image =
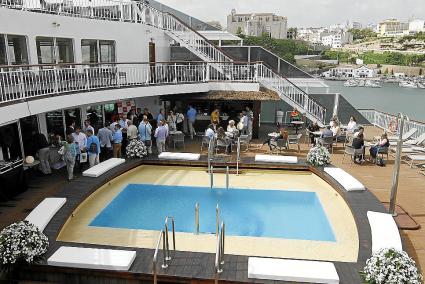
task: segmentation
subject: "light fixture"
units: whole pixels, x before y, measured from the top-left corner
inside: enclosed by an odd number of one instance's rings
[[[60,23],[54,22],[52,23],[53,27],[58,27],[61,25],[59,24]]]

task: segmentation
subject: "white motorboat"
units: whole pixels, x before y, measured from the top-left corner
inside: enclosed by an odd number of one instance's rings
[[[346,87],[356,87],[358,86],[358,82],[355,80],[349,80],[345,82],[344,85]]]
[[[376,88],[380,88],[382,87],[380,83],[378,81],[366,80],[365,83],[365,85],[363,86],[367,87]]]
[[[407,88],[418,88],[418,86],[415,82],[411,81],[401,81],[399,84],[400,87]]]

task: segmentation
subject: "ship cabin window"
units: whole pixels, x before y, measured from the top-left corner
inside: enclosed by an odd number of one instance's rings
[[[39,64],[44,64],[73,63],[74,61],[73,43],[72,39],[66,38],[39,37],[36,37],[36,42],[38,61]]]
[[[0,65],[21,65],[28,64],[28,60],[27,41],[25,36],[15,35],[10,35],[0,34]]]
[[[116,61],[115,54],[115,42],[108,40],[93,40],[85,39],[81,41],[82,51],[82,60],[84,64],[93,63],[107,63]]]

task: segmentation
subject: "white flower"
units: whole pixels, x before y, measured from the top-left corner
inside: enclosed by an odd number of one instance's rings
[[[328,150],[324,147],[320,145],[316,145],[315,147],[311,148],[308,154],[307,155],[307,162],[315,166],[325,166],[329,164],[330,164],[330,154]]]
[[[418,284],[422,283],[422,276],[419,272],[413,259],[408,256],[406,252],[397,250],[390,248],[386,248],[374,253],[366,262],[366,266],[364,267],[363,274],[364,279],[367,283],[382,284]]]
[[[48,239],[36,226],[25,220],[11,225],[3,229],[0,233],[0,264],[7,265],[13,264],[20,261],[24,261],[31,264],[35,259],[40,257],[46,252],[49,245]]]
[[[127,145],[126,149],[128,158],[141,158],[147,155],[147,149],[143,142],[137,139],[134,139]]]

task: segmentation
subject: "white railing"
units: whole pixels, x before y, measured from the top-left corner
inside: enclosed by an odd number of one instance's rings
[[[234,61],[220,49],[176,17],[174,15],[160,11],[141,1],[92,0],[50,0],[46,1],[40,0],[0,0],[0,7],[36,12],[53,14],[102,20],[142,23],[163,29],[171,35],[175,40],[191,49],[202,59],[206,61],[221,62],[230,62]]]
[[[224,76],[211,67],[210,63],[201,62],[188,64],[176,63],[133,63],[90,65],[73,64],[68,66],[60,65],[40,65],[17,67],[0,67],[0,104],[48,95],[58,95],[63,93],[89,91],[112,88],[118,88],[150,86],[154,85],[175,84],[200,83],[214,81],[251,82],[255,82],[254,72],[255,64],[224,65],[231,76]]]
[[[396,115],[391,114],[376,110],[372,109],[359,109],[359,112],[373,125],[382,129],[387,132],[395,133],[399,133],[399,128],[400,122]],[[417,128],[417,132],[413,135],[413,139],[419,136],[425,132],[425,123],[412,120],[406,121],[405,119],[404,126],[404,132],[406,132],[413,128]]]
[[[256,76],[259,82],[268,88],[275,91],[282,97],[283,96],[289,99],[293,104],[296,107],[300,110],[311,116],[310,119],[315,119],[324,124],[326,116],[326,109],[318,103],[308,96],[309,95],[299,88],[287,79],[276,73],[268,67],[263,64],[258,64],[258,73]]]

